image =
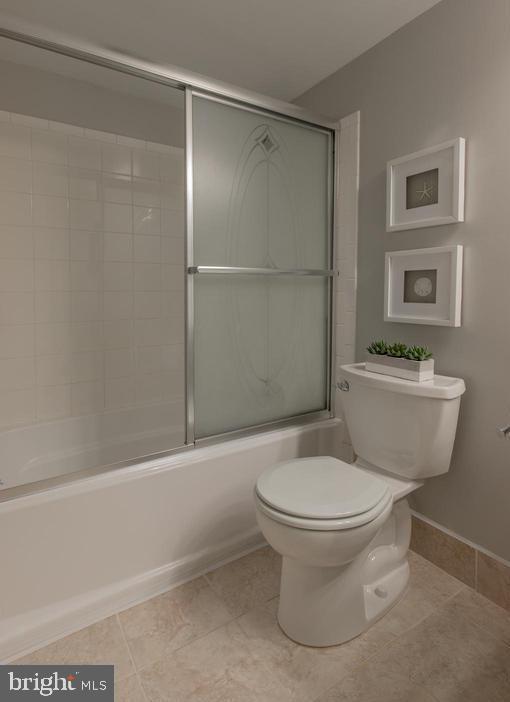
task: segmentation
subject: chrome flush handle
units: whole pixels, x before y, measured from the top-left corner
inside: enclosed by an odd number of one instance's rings
[[[349,382],[345,379],[337,383],[337,388],[342,391],[347,392],[350,390]],[[509,429],[510,431],[510,426]]]

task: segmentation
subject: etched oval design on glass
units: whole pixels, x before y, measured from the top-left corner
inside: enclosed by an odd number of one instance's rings
[[[261,124],[252,131],[244,144],[235,172],[229,205],[228,228],[228,261],[231,266],[296,269],[301,267],[296,232],[294,199],[289,155],[281,136],[273,126]],[[232,323],[239,377],[256,400],[263,405],[270,404],[276,408],[285,404],[284,391],[278,380],[280,373],[292,362],[299,324],[298,316],[300,292],[295,280],[285,277],[258,276],[232,280],[230,287]]]

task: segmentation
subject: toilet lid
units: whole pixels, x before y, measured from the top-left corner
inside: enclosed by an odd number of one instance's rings
[[[389,488],[382,480],[342,461],[331,457],[314,457],[289,461],[277,464],[265,470],[258,479],[256,486],[256,492],[262,500],[275,509],[287,514],[314,519],[342,519],[362,514],[373,508],[387,495]]]

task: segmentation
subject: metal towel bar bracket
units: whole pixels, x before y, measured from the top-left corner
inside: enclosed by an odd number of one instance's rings
[[[192,266],[188,267],[188,274],[195,275],[202,274],[255,275],[290,276],[304,276],[331,277],[336,275],[336,271],[332,270],[312,269],[283,269],[252,267],[238,267],[216,266],[200,266]]]

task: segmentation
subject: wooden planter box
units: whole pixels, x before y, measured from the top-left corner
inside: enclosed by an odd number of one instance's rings
[[[368,353],[366,360],[365,367],[367,371],[388,375],[418,382],[434,379],[434,359],[430,359],[423,361],[417,361],[383,355],[372,354]]]

